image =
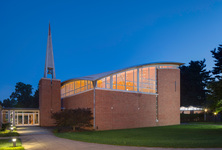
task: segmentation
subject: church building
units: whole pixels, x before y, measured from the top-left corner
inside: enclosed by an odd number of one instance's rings
[[[53,51],[50,24],[49,26],[48,37],[44,72],[44,77],[39,80],[39,109],[3,109],[1,115],[1,122],[10,122],[17,126],[31,125],[50,126],[55,126],[55,121],[51,118],[51,114],[55,112],[59,112],[65,109],[86,108],[90,108],[93,114],[93,128],[96,130],[106,130],[158,126],[173,125],[180,124],[180,73],[179,66],[184,63],[172,62],[166,62],[148,63],[129,67],[112,71],[66,80],[62,82],[56,78]]]
[[[63,109],[90,108],[93,114],[93,128],[96,130],[109,130],[114,129],[135,128],[153,126],[159,126],[180,124],[180,72],[179,67],[183,63],[173,62],[163,62],[143,64],[107,72],[71,79],[61,82],[56,78],[53,54],[51,35],[50,26],[49,29],[46,57],[44,78],[41,79],[39,83],[40,101],[40,126],[53,126],[55,121],[51,119],[51,113],[59,111]],[[47,78],[47,74],[52,74],[52,79]]]

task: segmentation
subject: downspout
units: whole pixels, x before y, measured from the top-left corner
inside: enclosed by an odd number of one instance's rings
[[[156,66],[156,123],[160,122],[159,121],[158,114],[158,69]]]
[[[92,81],[93,83],[93,119],[94,117],[93,124],[95,130],[96,128],[96,118],[95,111],[96,113],[96,108],[95,105],[96,107],[95,98],[95,93],[96,95],[95,90],[97,83],[97,81]]]

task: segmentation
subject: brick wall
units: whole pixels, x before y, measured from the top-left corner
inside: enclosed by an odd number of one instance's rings
[[[162,126],[163,125],[169,125],[180,124],[180,70],[178,69],[158,69],[158,121],[159,119],[158,125]],[[175,83],[176,81],[176,85]]]
[[[97,89],[96,92],[96,127],[98,127],[98,130],[122,129],[127,128],[136,128],[141,127],[154,126],[156,125],[155,120],[155,102],[156,96],[154,95],[136,93],[132,93],[116,91],[101,90]]]
[[[84,93],[79,93],[79,94],[68,97],[63,98],[63,106],[65,109],[69,109],[84,108],[90,108],[92,113],[93,113],[93,90],[89,90],[91,91],[82,92]],[[93,129],[93,127],[89,127],[91,128],[85,128],[88,129]],[[93,126],[93,119],[91,123]]]
[[[51,119],[51,114],[55,112],[61,111],[61,96],[60,92],[61,84],[60,80],[54,80],[54,78],[51,82],[51,79],[46,78],[42,78],[39,82],[39,99],[40,117],[40,126],[55,126],[54,121],[55,120]]]
[[[180,69],[159,69],[158,72],[158,118],[159,122],[156,124],[156,95],[126,92],[96,89],[95,95],[96,99],[96,116],[95,121],[96,125],[96,129],[101,130],[121,129],[128,128],[133,128],[153,126],[160,125],[172,125],[181,123],[180,122]],[[93,113],[93,90],[89,91],[72,96],[64,98],[63,101],[63,107],[67,109],[82,108],[91,108]]]
[[[93,90],[92,90],[85,92],[72,96],[64,98],[63,99],[63,107],[66,109],[84,108],[91,108],[92,113],[93,111]]]

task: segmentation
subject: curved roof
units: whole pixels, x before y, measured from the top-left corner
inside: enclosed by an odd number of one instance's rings
[[[158,62],[154,63],[149,63],[138,65],[133,66],[124,68],[122,69],[115,70],[101,73],[97,74],[95,74],[87,76],[79,77],[70,79],[62,82],[62,85],[68,82],[78,80],[86,80],[95,81],[97,80],[113,74],[115,74],[119,72],[125,71],[133,68],[139,68],[143,66],[147,66],[151,65],[149,66],[156,65],[182,65],[185,63],[173,62]]]

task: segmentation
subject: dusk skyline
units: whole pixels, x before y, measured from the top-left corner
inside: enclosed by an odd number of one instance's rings
[[[222,9],[222,0],[211,1],[205,0],[199,0],[193,1],[189,0],[153,1],[123,1],[68,1],[64,2],[60,1],[1,1],[0,4],[0,42],[1,57],[0,62],[1,73],[0,86],[0,100],[8,98],[13,91],[16,83],[21,82],[32,85],[36,90],[39,80],[44,76],[44,70],[48,31],[48,25],[50,20],[55,66],[56,78],[64,81],[69,79],[123,68],[140,64],[156,62],[181,62],[187,65],[192,60],[201,60],[206,59],[207,69],[210,70],[214,64],[210,51],[222,44],[222,23],[221,19]]]

